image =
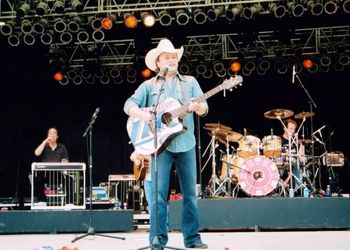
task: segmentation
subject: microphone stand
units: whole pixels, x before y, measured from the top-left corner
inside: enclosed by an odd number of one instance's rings
[[[168,70],[166,67],[162,73],[161,71],[158,77],[162,80],[162,84],[160,88],[156,103],[153,107],[153,110],[151,110],[151,114],[153,115],[152,122],[153,120],[154,132],[154,148],[155,150],[153,159],[154,165],[154,176],[151,177],[153,182],[154,180],[155,182],[155,188],[151,191],[154,191],[154,197],[155,211],[154,222],[152,221],[150,222],[155,224],[155,236],[151,245],[145,247],[139,248],[136,250],[151,249],[158,250],[162,250],[166,248],[169,249],[176,249],[181,250],[183,249],[166,246],[162,246],[161,241],[160,243],[160,238],[158,226],[158,220],[159,216],[158,211],[158,159],[158,147],[157,124],[157,107],[159,103],[160,97],[162,93],[164,90],[164,85],[166,80],[165,77]]]
[[[82,137],[86,137],[86,144],[87,144],[89,171],[89,226],[88,231],[87,233],[80,236],[75,237],[71,242],[73,243],[81,239],[91,235],[94,236],[96,235],[99,236],[117,239],[125,240],[125,237],[119,237],[106,235],[95,233],[95,231],[92,225],[93,224],[92,219],[92,170],[93,166],[92,155],[92,136],[93,124],[94,124],[97,117],[97,113],[95,113],[92,117],[87,128],[86,129]],[[87,138],[87,134],[90,134]]]
[[[311,142],[311,150],[312,168],[312,173],[315,174],[315,165],[314,158],[315,154],[314,141],[314,136],[313,132],[314,132],[313,120],[313,116],[311,116],[310,119],[310,124]],[[307,96],[309,100],[310,113],[312,114],[313,112],[313,105],[316,109],[317,107],[317,106],[313,99],[306,88],[305,87],[299,77],[297,73],[295,71],[295,77],[298,81],[300,87],[303,89]],[[316,176],[313,177],[316,178]]]

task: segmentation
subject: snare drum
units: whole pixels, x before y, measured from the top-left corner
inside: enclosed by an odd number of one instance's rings
[[[280,137],[275,135],[268,135],[270,136],[265,136],[262,141],[263,154],[267,157],[270,158],[275,158],[280,156],[281,154],[282,142]]]
[[[259,155],[260,146],[261,142],[259,138],[256,137],[251,135],[246,135],[248,136],[244,136],[239,142],[239,146],[237,150],[239,156],[245,158],[249,158],[247,157]]]

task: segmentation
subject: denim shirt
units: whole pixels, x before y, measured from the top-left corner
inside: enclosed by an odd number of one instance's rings
[[[184,76],[178,73],[172,79],[172,83],[170,86],[166,81],[164,84],[164,89],[161,94],[159,101],[160,104],[167,98],[171,97],[177,100],[182,104],[183,104],[189,101],[193,98],[197,97],[203,94],[198,82],[193,76]],[[146,107],[150,107],[156,104],[162,83],[162,80],[157,76],[143,82],[139,87],[138,87],[133,95],[126,100],[124,107],[124,112],[129,115],[130,108],[135,105],[141,108]],[[186,152],[195,146],[196,142],[194,134],[194,124],[193,111],[184,118],[183,123],[187,128],[186,132],[174,138],[166,149],[171,152],[177,153],[178,152]],[[207,105],[206,101],[203,102]]]

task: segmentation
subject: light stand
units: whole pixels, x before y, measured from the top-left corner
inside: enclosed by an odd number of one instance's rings
[[[168,249],[176,249],[181,250],[183,249],[166,246],[162,246],[161,242],[160,241],[160,236],[158,230],[158,216],[159,218],[158,211],[158,163],[157,165],[158,152],[157,147],[158,149],[157,124],[157,107],[159,103],[160,97],[163,91],[164,91],[165,77],[166,74],[168,69],[166,67],[163,72],[160,72],[159,77],[163,81],[158,95],[156,104],[153,106],[153,110],[151,112],[153,116],[153,120],[152,118],[154,129],[154,148],[155,150],[153,159],[154,165],[154,176],[152,176],[152,181],[155,181],[155,187],[153,191],[154,193],[155,214],[154,218],[155,218],[154,222],[150,222],[155,224],[155,236],[151,245],[145,247],[139,248],[138,249],[138,250],[149,249],[159,250]]]
[[[125,237],[118,237],[106,235],[95,233],[95,231],[92,225],[92,170],[93,166],[92,155],[92,134],[93,124],[94,124],[97,117],[97,115],[100,110],[101,109],[97,108],[92,117],[87,128],[86,129],[82,137],[86,137],[86,141],[88,150],[88,154],[89,174],[89,224],[88,232],[87,233],[80,236],[75,237],[71,242],[73,243],[83,238],[91,235],[92,236],[96,236],[94,235],[105,237],[117,239],[125,240]],[[88,134],[90,135],[87,139],[86,135]]]

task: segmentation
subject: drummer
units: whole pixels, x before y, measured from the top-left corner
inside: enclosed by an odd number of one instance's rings
[[[297,146],[293,140],[289,141],[289,136],[291,136],[291,138],[295,138],[295,136],[297,129],[297,122],[292,119],[287,119],[283,121],[284,127],[283,125],[283,130],[284,132],[281,137],[282,153],[286,156],[284,164],[285,169],[284,167],[280,170],[281,178],[284,179],[288,175],[289,169],[288,154],[290,153],[292,154],[291,161],[292,165],[292,169],[294,176],[298,179],[293,178],[293,183],[297,185],[301,185],[297,179],[301,181],[301,172],[297,165],[297,160],[301,161],[302,154],[303,150],[303,145],[299,143],[298,155],[297,152]],[[290,147],[291,151],[289,153],[289,142],[291,143]]]

